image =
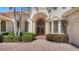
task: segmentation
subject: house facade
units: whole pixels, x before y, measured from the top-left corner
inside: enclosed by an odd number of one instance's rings
[[[21,32],[32,32],[36,33],[40,35],[42,34],[43,35],[51,33],[52,34],[65,34],[66,30],[66,19],[61,16],[64,16],[62,15],[73,8],[69,7],[33,7],[28,11],[26,11],[22,12],[22,16],[21,19],[22,19],[20,23],[20,19],[19,14],[21,13],[17,12],[16,13],[16,21],[13,16],[13,12],[10,12],[0,13],[0,34],[4,32],[12,32],[17,31],[15,32],[19,31],[18,29],[19,27],[18,27],[20,24],[20,33]],[[15,26],[16,24],[16,28]]]

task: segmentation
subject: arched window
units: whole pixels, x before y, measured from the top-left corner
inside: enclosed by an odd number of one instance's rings
[[[18,29],[20,24],[18,20],[17,25],[17,27]]]
[[[64,34],[66,33],[66,29],[67,21],[65,20],[61,20],[61,33],[65,33]]]
[[[58,33],[58,20],[55,20],[53,21],[54,25],[54,33]]]

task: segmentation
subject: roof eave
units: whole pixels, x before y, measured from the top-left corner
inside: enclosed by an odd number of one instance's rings
[[[74,13],[79,11],[79,7],[74,7],[76,8],[73,8],[63,14],[63,17],[66,17],[73,14]]]

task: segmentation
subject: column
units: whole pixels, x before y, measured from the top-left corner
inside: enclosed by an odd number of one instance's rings
[[[61,21],[59,19],[58,24],[58,34],[61,34]]]
[[[52,35],[54,32],[54,22],[52,20],[51,27]]]
[[[49,23],[50,22],[46,21],[45,26],[45,34],[49,34],[50,32],[50,28]]]
[[[36,22],[34,21],[32,21],[32,32],[36,33]]]
[[[32,19],[27,19],[28,23],[28,32],[33,32],[32,26],[33,28],[33,23]]]

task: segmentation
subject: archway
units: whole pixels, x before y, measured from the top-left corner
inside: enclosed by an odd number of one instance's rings
[[[48,17],[45,13],[41,12],[39,12],[35,14],[32,19],[33,19],[33,32],[37,33],[39,35],[44,35],[46,32],[46,27],[47,29],[46,24],[46,22],[48,18]]]

